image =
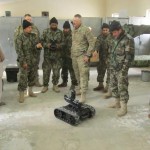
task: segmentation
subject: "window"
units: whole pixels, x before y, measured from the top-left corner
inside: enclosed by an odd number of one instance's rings
[[[119,17],[119,13],[112,13],[112,17]]]
[[[146,17],[149,17],[150,19],[150,9],[147,9],[146,12]]]

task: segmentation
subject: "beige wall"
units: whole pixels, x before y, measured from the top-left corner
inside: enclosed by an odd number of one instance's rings
[[[106,16],[111,17],[111,14],[117,12],[121,14],[121,16],[145,16],[146,14],[146,9],[150,9],[150,0],[106,0]]]
[[[41,16],[41,12],[44,11],[49,11],[50,17],[50,18],[54,16],[60,19],[62,18],[65,19],[67,18],[70,19],[74,16],[74,14],[78,13],[85,17],[100,17],[104,16],[105,12],[105,0],[13,0],[15,1],[5,4],[0,4],[0,16],[4,16],[5,15],[5,11],[11,11],[11,15],[14,16],[22,16],[26,13],[30,13],[33,16]]]

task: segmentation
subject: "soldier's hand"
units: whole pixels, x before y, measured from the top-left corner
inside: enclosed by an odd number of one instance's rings
[[[26,69],[28,69],[28,65],[27,64],[23,64],[23,68]]]
[[[84,56],[83,59],[84,62],[88,62],[89,61],[89,57],[88,56]]]
[[[93,57],[97,57],[98,53],[99,52],[95,51],[93,53]]]
[[[38,48],[42,48],[42,45],[43,44],[39,43],[35,46]]]
[[[47,47],[50,48],[51,44],[52,43],[48,43]]]

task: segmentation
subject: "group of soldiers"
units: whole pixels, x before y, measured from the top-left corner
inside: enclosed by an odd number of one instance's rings
[[[19,102],[22,103],[24,102],[24,95],[27,88],[29,86],[28,90],[29,96],[36,97],[35,93],[33,93],[32,87],[36,85],[37,86],[42,86],[39,81],[38,68],[39,63],[40,59],[40,53],[43,48],[44,50],[44,60],[42,65],[43,73],[43,88],[41,92],[44,93],[48,91],[49,82],[51,70],[53,74],[52,77],[53,91],[60,92],[59,87],[67,87],[68,77],[68,70],[71,78],[71,85],[70,89],[75,89],[77,95],[81,95],[80,102],[83,103],[86,101],[86,97],[87,93],[89,77],[89,62],[92,55],[95,57],[99,53],[99,62],[97,67],[98,73],[97,81],[99,82],[99,86],[93,89],[95,91],[103,90],[107,92],[104,97],[108,98],[112,96],[115,97],[115,102],[108,107],[115,108],[120,108],[118,112],[118,116],[124,116],[127,112],[127,103],[129,98],[128,89],[128,70],[134,57],[134,41],[132,37],[123,30],[119,22],[113,20],[110,25],[104,23],[100,34],[97,38],[96,43],[93,35],[91,30],[87,27],[82,24],[82,18],[80,14],[76,14],[73,19],[72,24],[74,29],[71,31],[70,23],[66,20],[63,26],[63,32],[58,27],[58,20],[54,17],[49,21],[50,27],[44,30],[42,35],[40,37],[37,27],[32,23],[30,14],[26,14],[23,21],[22,25],[17,28],[15,32],[15,46],[17,54],[18,55],[17,60],[19,68],[19,73],[20,75],[18,87],[19,93]],[[107,70],[107,78],[105,88],[103,83],[106,70]],[[58,84],[60,76],[60,69],[61,71],[62,83]]]

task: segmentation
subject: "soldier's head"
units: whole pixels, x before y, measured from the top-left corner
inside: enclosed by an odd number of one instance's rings
[[[109,25],[105,23],[104,22],[101,28],[102,29],[102,33],[105,37],[106,36],[109,34]]]
[[[26,20],[31,23],[32,22],[32,18],[30,14],[25,14],[24,16],[24,20]]]
[[[23,24],[22,24],[24,32],[27,33],[31,33],[32,29],[32,24],[26,20],[23,20]]]
[[[120,23],[120,22],[114,20],[114,21],[111,22],[110,27],[110,31],[113,37],[116,39],[119,37],[122,32],[122,27]]]
[[[51,30],[56,31],[58,26],[58,22],[56,18],[54,16],[50,21],[49,23],[50,25]]]
[[[80,14],[76,14],[73,19],[73,25],[75,29],[79,28],[81,26],[82,20],[82,16]]]
[[[65,21],[65,23],[63,25],[63,30],[64,34],[67,34],[71,29],[69,22],[70,21]]]

